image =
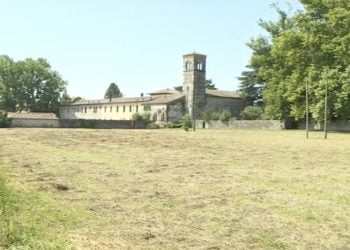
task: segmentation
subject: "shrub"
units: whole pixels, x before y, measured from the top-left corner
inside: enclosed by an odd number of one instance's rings
[[[145,122],[146,126],[147,125],[151,122],[151,115],[152,114],[148,113],[139,114],[141,113],[136,113],[132,115],[132,120],[135,121],[141,121]]]
[[[182,117],[180,121],[181,127],[186,131],[188,131],[190,127],[191,128],[192,126],[192,122],[189,116],[190,115],[186,115]]]
[[[263,109],[261,107],[253,106],[247,106],[241,113],[240,115],[241,119],[246,120],[255,120],[260,119],[262,114],[263,114]]]
[[[181,128],[182,127],[180,123],[178,122],[168,122],[163,126],[166,128]]]
[[[142,120],[148,123],[151,121],[151,114],[147,112],[148,113],[143,113],[142,116]]]
[[[230,111],[228,110],[223,110],[220,114],[219,116],[219,120],[222,121],[229,121],[231,119],[232,115]]]
[[[215,120],[213,119],[214,111],[212,109],[208,108],[206,108],[202,113],[203,120],[206,121]]]
[[[0,128],[5,128],[10,126],[10,118],[8,118],[7,113],[3,111],[0,111]]]
[[[161,127],[159,125],[154,122],[150,122],[147,126],[148,129],[158,129]]]

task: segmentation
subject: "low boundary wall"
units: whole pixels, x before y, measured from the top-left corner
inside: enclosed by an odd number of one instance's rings
[[[196,126],[197,128],[218,129],[278,129],[285,129],[285,125],[283,121],[275,120],[246,120],[224,121],[209,121],[197,120],[196,122]]]
[[[122,120],[96,120],[76,119],[60,119],[59,121],[61,129],[62,128],[91,128],[110,129],[114,128],[119,129],[143,129],[147,127],[146,123],[142,121]]]
[[[346,121],[339,121],[335,122],[331,122],[327,123],[327,130],[330,131],[331,131],[350,132],[350,122]],[[309,124],[309,130],[314,131],[319,131],[324,129],[324,124],[323,122],[321,123],[313,123]],[[305,122],[302,123],[299,123],[298,128],[299,129],[306,129]]]
[[[11,118],[11,121],[10,126],[13,127],[29,127],[54,128],[59,128],[60,126],[59,119],[39,119],[33,118],[29,119],[19,118]]]
[[[10,127],[25,127],[32,128],[30,127],[53,128],[88,128],[111,129],[143,129],[147,127],[146,123],[142,121],[122,120],[95,120],[73,119],[32,119],[16,118],[12,118]]]

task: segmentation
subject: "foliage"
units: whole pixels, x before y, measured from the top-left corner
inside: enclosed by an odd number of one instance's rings
[[[139,113],[134,113],[132,116],[132,120],[137,121],[139,121],[143,119],[142,115]]]
[[[153,122],[150,122],[147,126],[148,129],[159,129],[160,127],[157,123]]]
[[[151,114],[148,112],[141,114],[140,113],[136,113],[132,115],[132,120],[135,121],[142,121],[146,124],[148,125],[151,121]]]
[[[313,119],[317,121],[324,119],[324,101],[326,82],[328,86],[329,100],[329,112],[331,119],[341,119],[346,120],[350,119],[350,35],[349,31],[350,21],[350,6],[348,0],[320,0],[316,1],[300,0],[305,9],[297,12],[290,16],[278,9],[279,18],[278,22],[260,22],[261,26],[269,33],[270,38],[259,37],[252,40],[248,45],[254,51],[250,61],[250,67],[255,70],[264,83],[263,90],[265,117],[275,119],[287,119],[291,117],[296,120],[304,119],[305,115],[305,96],[306,84],[308,84],[310,112]]]
[[[10,122],[11,122],[10,118],[8,118],[7,113],[3,111],[0,110],[0,128],[5,128],[10,126]]]
[[[113,83],[111,83],[107,89],[104,97],[105,99],[109,99],[116,98],[124,96],[123,95],[119,88],[117,84]]]
[[[182,128],[186,131],[190,130],[188,129],[192,127],[192,123],[191,119],[189,115],[185,115],[181,118],[180,123]]]
[[[246,106],[259,105],[259,106],[263,105],[262,94],[264,83],[255,70],[251,69],[253,70],[248,71],[244,71],[242,72],[240,77],[238,77],[238,78],[240,82],[240,91],[242,92],[244,100],[244,106]]]
[[[219,120],[222,121],[229,121],[231,119],[232,115],[231,113],[228,109],[224,109],[220,114],[219,116]]]
[[[183,90],[183,86],[175,86],[174,89],[180,92],[184,91]]]
[[[262,114],[263,114],[263,109],[261,107],[257,106],[246,106],[242,112],[241,112],[240,116],[242,120],[256,120],[260,119]]]
[[[61,104],[65,105],[69,105],[77,102],[83,99],[83,98],[78,96],[76,97],[72,97],[67,94],[67,91],[64,91],[62,96],[61,99]]]
[[[205,82],[205,88],[208,89],[216,90],[218,88],[216,88],[214,83],[213,83],[211,79],[207,80]]]
[[[201,115],[202,115],[203,120],[206,121],[215,120],[213,119],[214,113],[214,111],[212,109],[208,108],[207,108],[203,110]]]
[[[40,58],[36,60],[29,58],[22,61],[15,61],[9,57],[4,55],[0,57],[0,108],[9,111],[19,111],[28,109],[34,112],[58,112],[58,108],[60,104],[60,98],[65,89],[66,82],[62,80],[62,79],[58,72],[52,70],[50,65],[46,59]]]

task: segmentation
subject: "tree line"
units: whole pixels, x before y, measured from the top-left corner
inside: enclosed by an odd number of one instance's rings
[[[259,106],[264,109],[263,117],[267,119],[292,119],[297,121],[305,118],[306,112],[306,92],[308,87],[309,107],[309,113],[313,120],[322,121],[325,116],[325,102],[326,90],[328,94],[328,115],[331,119],[350,120],[350,4],[349,0],[299,0],[304,8],[290,15],[286,12],[276,7],[279,18],[276,22],[266,21],[259,21],[260,25],[269,35],[252,38],[247,44],[253,51],[247,70],[239,77],[241,90],[245,97],[246,105]]]

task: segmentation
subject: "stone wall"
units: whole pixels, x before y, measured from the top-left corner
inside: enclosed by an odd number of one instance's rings
[[[147,127],[146,123],[142,121],[122,120],[96,120],[74,119],[60,119],[59,122],[61,128],[89,128],[110,129],[143,129]]]
[[[114,128],[119,129],[143,129],[147,127],[146,123],[142,121],[122,120],[96,120],[74,119],[24,119],[12,118],[10,127],[25,127],[29,128],[33,127],[46,128],[89,128],[110,129]]]
[[[196,128],[220,129],[285,129],[284,122],[277,120],[247,120],[225,121],[210,121],[206,122],[202,120],[197,120],[196,123]]]
[[[52,128],[56,128],[60,127],[60,124],[58,119],[31,119],[17,118],[13,118],[12,117],[10,126],[13,127],[33,127]]]
[[[350,131],[350,122],[346,121],[338,121],[336,122],[331,122],[327,123],[327,130],[330,131],[342,131],[347,132],[345,131]],[[309,124],[309,130],[314,131],[323,130],[324,128],[324,123],[322,122],[320,123],[313,123]],[[298,124],[298,129],[305,129],[305,122],[302,122]]]

